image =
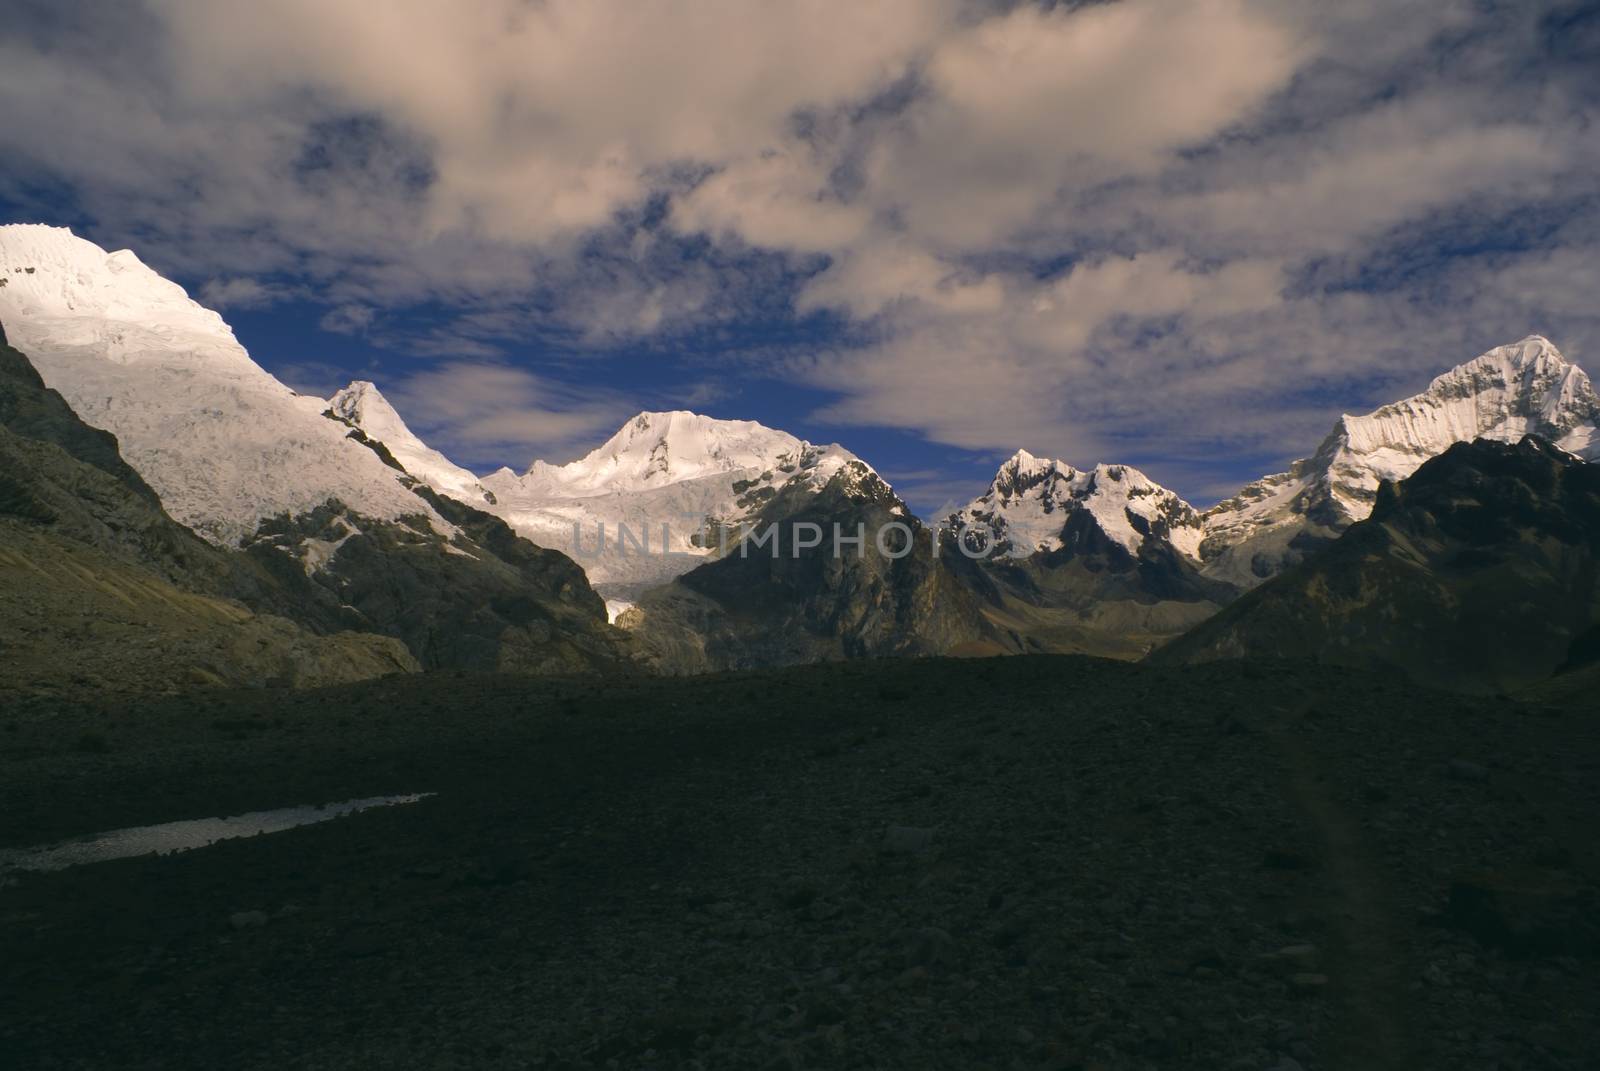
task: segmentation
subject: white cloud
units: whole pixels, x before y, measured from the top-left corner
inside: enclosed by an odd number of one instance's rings
[[[786,152],[774,151],[730,164],[675,201],[672,222],[683,231],[703,231],[718,237],[732,237],[754,245],[801,252],[832,253],[859,239],[871,223],[870,214],[863,205],[846,203],[826,194],[827,178],[816,160],[796,160],[797,146]]]
[[[840,253],[828,269],[814,277],[799,297],[799,307],[804,311],[825,307],[838,307],[860,318],[875,316],[892,304],[916,301],[937,305],[951,311],[1000,312],[1005,300],[1001,278],[968,271],[904,240],[887,239]]]
[[[617,398],[580,396],[502,362],[510,341],[549,332],[594,350],[757,318],[832,310],[863,345],[777,362],[772,371],[836,393],[826,419],[895,426],[968,448],[1055,451],[1078,463],[1148,454],[1285,455],[1312,445],[1335,407],[1354,408],[1487,347],[1538,328],[1577,352],[1600,344],[1593,261],[1600,169],[1591,68],[1550,56],[1545,5],[1403,4],[1396,0],[1131,0],[1089,5],[907,0],[874,3],[623,0],[491,0],[465,5],[347,0],[150,0],[11,22],[0,42],[0,195],[25,205],[38,187],[64,182],[103,236],[204,284],[202,298],[222,306],[260,305],[288,292],[264,279],[295,279],[330,308],[323,327],[447,363],[408,379],[433,428],[467,452],[558,447],[627,415]],[[387,311],[420,301],[455,311],[439,329],[401,337]],[[1499,212],[1493,236],[1457,237]],[[430,377],[446,369],[464,378],[459,390]]]
[[[828,109],[858,101],[903,75],[913,58],[950,23],[952,6],[938,1],[896,0],[868,5],[839,5],[816,0],[770,5],[714,0],[692,5],[561,0],[535,5],[503,0],[461,6],[409,0],[387,4],[379,17],[368,4],[346,0],[278,0],[271,2],[168,0],[158,6],[175,47],[180,84],[190,98],[236,112],[274,107],[310,86],[350,112],[378,114],[413,133],[429,147],[437,176],[427,199],[426,226],[435,231],[467,230],[491,238],[544,242],[608,223],[613,213],[648,193],[657,169],[755,159],[779,141],[797,108]]]
[[[1477,122],[1470,102],[1429,98],[1385,105],[1309,134],[1246,150],[1210,171],[1210,188],[1130,206],[1206,247],[1232,251],[1271,250],[1281,255],[1346,249],[1400,222],[1485,192],[1501,199],[1550,196],[1556,179],[1580,163],[1586,141],[1572,119],[1552,117]]]
[[[1065,192],[1159,168],[1177,148],[1202,141],[1224,127],[1245,118],[1290,77],[1304,48],[1269,9],[1231,0],[1204,0],[1178,5],[1150,0],[1125,0],[1081,9],[1020,7],[944,38],[926,66],[926,93],[874,145],[869,166],[872,196],[900,211],[910,231],[935,246],[959,250],[985,249],[1012,236]]]

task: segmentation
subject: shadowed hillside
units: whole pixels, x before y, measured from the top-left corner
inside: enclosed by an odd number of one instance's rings
[[[1600,616],[1600,470],[1529,436],[1515,445],[1483,440],[1455,445],[1399,484],[1384,484],[1369,520],[1356,524],[1310,560],[1259,588],[1151,657],[1165,665],[1243,657],[1304,658],[1341,666],[1397,670],[1431,686],[1470,691],[1509,692],[1600,654],[1594,639]]]

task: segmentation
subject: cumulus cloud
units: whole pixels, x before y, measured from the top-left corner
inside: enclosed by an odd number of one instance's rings
[[[815,158],[797,160],[793,154],[804,150],[796,145],[786,152],[774,150],[749,159],[735,161],[714,173],[675,201],[671,223],[681,230],[737,239],[754,245],[802,252],[831,253],[850,246],[866,232],[872,217],[865,205],[848,203],[830,193],[822,162]]]
[[[1425,11],[1352,4],[1345,23],[1322,11],[1282,4],[1253,10],[1280,18],[1277,56],[1293,62],[1292,77],[1260,81],[1256,95],[1219,93],[1231,107],[1166,129],[1147,103],[1108,107],[1107,120],[1134,124],[1129,132],[1100,130],[1104,144],[1039,170],[1057,185],[1018,183],[1041,150],[1006,151],[996,140],[1005,123],[983,123],[978,161],[1005,161],[974,198],[963,198],[960,168],[907,168],[908,202],[948,181],[953,192],[935,222],[849,249],[807,285],[800,307],[831,307],[874,320],[878,337],[868,346],[820,359],[799,372],[813,382],[849,385],[821,415],[834,421],[914,428],[937,441],[1000,451],[1018,445],[1085,463],[1110,456],[1140,463],[1205,500],[1223,492],[1197,478],[1202,464],[1276,465],[1314,446],[1340,410],[1356,411],[1420,387],[1436,371],[1533,330],[1546,331],[1578,355],[1600,329],[1593,299],[1600,272],[1589,253],[1596,216],[1594,106],[1567,65],[1529,66],[1548,45],[1548,10],[1491,12],[1449,4]],[[1101,10],[1132,21],[1140,10],[1130,3]],[[1009,18],[1036,21],[1048,16],[1023,8]],[[1104,99],[1121,101],[1112,77]]]
[[[945,38],[927,62],[924,94],[875,142],[866,166],[873,194],[898,209],[908,229],[933,244],[958,250],[985,249],[1016,234],[1062,193],[1161,167],[1175,149],[1201,141],[1243,119],[1286,82],[1304,48],[1269,9],[1231,0],[1201,0],[1177,6],[1152,0],[1127,0],[1076,10],[1022,6]]]
[[[1358,409],[1494,344],[1540,329],[1580,354],[1600,342],[1593,249],[1600,209],[1592,53],[1600,17],[1580,3],[1362,0],[1118,0],[1108,3],[900,0],[875,3],[605,0],[362,3],[357,0],[151,0],[66,6],[30,0],[0,32],[0,196],[25,214],[43,188],[64,184],[98,235],[203,285],[202,299],[226,308],[306,295],[328,304],[322,327],[440,363],[412,377],[420,421],[468,455],[559,446],[627,414],[614,397],[578,395],[506,360],[520,339],[557,337],[601,361],[636,345],[704,344],[691,378],[738,353],[738,374],[783,377],[831,395],[816,415],[839,423],[893,426],[967,449],[1061,453],[1079,465],[1110,457],[1196,480],[1195,456],[1253,465],[1308,449],[1340,408]],[[821,317],[837,329],[801,357],[785,344],[754,368],[740,326],[771,336]],[[437,311],[426,332],[402,331],[409,305]]]
[[[493,0],[464,7],[417,0],[387,4],[380,17],[358,0],[279,0],[270,4],[169,0],[157,7],[172,45],[178,86],[190,98],[240,113],[265,107],[280,113],[308,89],[323,96],[329,109],[382,117],[426,147],[432,168],[421,226],[430,231],[464,230],[499,238],[545,243],[608,224],[617,210],[645,198],[671,169],[749,160],[774,145],[797,110],[841,108],[870,95],[904,74],[910,62],[947,27],[955,12],[944,3],[903,0],[867,5],[839,5],[812,0],[768,6],[721,0],[695,4]]]

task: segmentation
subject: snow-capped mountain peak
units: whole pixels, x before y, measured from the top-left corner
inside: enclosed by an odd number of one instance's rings
[[[0,306],[14,341],[46,340],[62,345],[96,345],[102,358],[126,364],[156,357],[165,362],[181,359],[236,375],[265,374],[251,362],[220,315],[191,300],[185,289],[148,268],[130,249],[109,253],[64,228],[33,224],[0,226]]]
[[[337,419],[359,429],[371,439],[381,443],[409,474],[421,480],[438,491],[479,507],[492,502],[475,474],[449,460],[444,454],[429,446],[412,432],[392,405],[372,382],[358,379],[333,395],[328,402],[329,412]]]
[[[1205,513],[1207,573],[1248,585],[1272,574],[1299,555],[1291,544],[1311,530],[1324,539],[1370,514],[1380,482],[1401,480],[1455,443],[1481,438],[1514,443],[1530,433],[1587,460],[1600,459],[1600,398],[1583,370],[1567,360],[1547,337],[1531,335],[1517,342],[1497,347],[1434,378],[1424,391],[1360,416],[1343,415],[1314,454],[1283,473],[1264,477]]]
[[[221,317],[190,299],[182,287],[160,276],[128,251],[109,253],[65,229],[23,224],[0,227],[0,317],[12,345],[27,356],[49,386],[61,393],[83,421],[116,434],[124,457],[157,492],[171,515],[211,540],[233,546],[256,532],[263,518],[309,512],[335,497],[357,513],[384,521],[422,514],[439,532],[452,529],[370,449],[348,439],[348,429],[324,417],[325,402],[299,396],[252,361]]]
[[[839,445],[818,446],[753,421],[726,420],[680,411],[638,413],[604,443],[580,459],[560,466],[536,460],[521,477],[503,468],[481,480],[499,504],[493,509],[520,533],[541,544],[569,552],[584,566],[594,586],[617,608],[645,589],[689,571],[718,550],[721,539],[747,522],[786,485],[821,491],[838,477],[846,494],[874,492],[882,485],[870,467]],[[623,530],[646,549],[623,546]]]
[[[1137,554],[1149,537],[1165,539],[1186,556],[1196,556],[1201,536],[1198,514],[1178,496],[1129,465],[1100,464],[1083,471],[1061,461],[1037,457],[1021,449],[1000,466],[987,492],[946,520],[947,528],[976,547],[983,541],[973,530],[985,529],[996,552],[1018,556],[1060,549],[1068,515],[1086,510],[1106,536],[1132,554]]]
[[[1454,443],[1482,438],[1515,443],[1531,433],[1581,457],[1600,455],[1600,400],[1584,371],[1567,360],[1549,340],[1535,334],[1515,343],[1497,347],[1434,378],[1425,391],[1359,416],[1344,415],[1312,459],[1314,476],[1351,521],[1367,516],[1381,480],[1401,480]]]
[[[1037,457],[1024,450],[1019,450],[1001,465],[991,486],[991,490],[1003,497],[1013,497],[1026,494],[1031,489],[1045,485],[1052,487],[1062,480],[1070,480],[1078,471],[1063,462]]]
[[[606,494],[649,489],[716,474],[768,467],[786,454],[799,453],[806,444],[788,433],[771,429],[753,421],[722,420],[680,410],[665,412],[641,412],[625,423],[617,433],[582,459],[561,466],[535,461],[524,478],[527,484],[566,494]]]
[[[1533,335],[1513,344],[1498,347],[1433,379],[1425,391],[1362,416],[1343,416],[1319,456],[1331,445],[1327,483],[1338,504],[1355,519],[1366,516],[1380,480],[1399,480],[1455,442],[1483,438],[1514,442],[1531,433],[1583,457],[1595,447],[1600,402],[1587,376],[1543,336]]]

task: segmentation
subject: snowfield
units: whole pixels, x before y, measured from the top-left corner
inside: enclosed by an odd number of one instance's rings
[[[359,513],[385,520],[421,514],[442,533],[452,529],[368,448],[348,439],[349,427],[323,417],[327,402],[298,395],[253,362],[220,316],[190,299],[184,290],[144,265],[131,251],[108,253],[65,229],[34,225],[0,225],[0,320],[11,344],[27,356],[50,387],[58,391],[85,422],[116,434],[125,459],[151,484],[173,517],[215,543],[235,546],[255,532],[262,517],[307,512],[334,496]]]

